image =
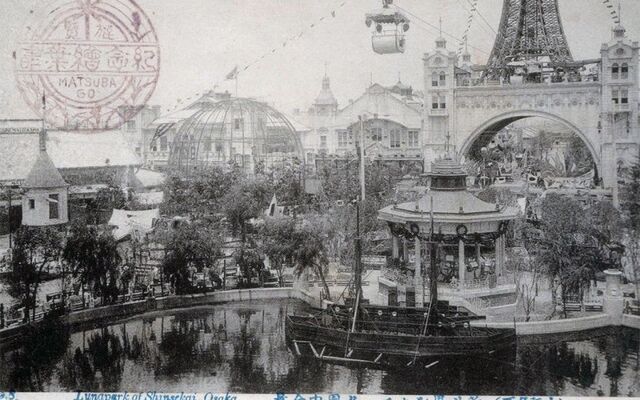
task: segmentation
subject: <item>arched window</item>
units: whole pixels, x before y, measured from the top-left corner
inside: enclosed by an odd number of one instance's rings
[[[629,68],[627,63],[623,63],[621,66],[620,73],[621,71],[621,79],[628,79],[628,72]]]
[[[445,86],[446,84],[446,76],[444,72],[440,72],[439,79],[439,85],[441,86]]]
[[[435,72],[433,72],[432,75],[432,85],[433,87],[437,87],[438,85],[438,74]]]
[[[613,63],[611,69],[612,75],[612,79],[618,79],[619,77],[619,66],[617,63]]]
[[[438,107],[438,97],[437,95],[433,95],[432,98],[432,109],[437,109]]]

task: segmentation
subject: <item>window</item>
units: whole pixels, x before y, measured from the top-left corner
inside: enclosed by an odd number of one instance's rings
[[[324,134],[323,136],[320,136],[320,147],[322,148],[326,148],[327,146],[327,138]]]
[[[621,71],[621,79],[628,79],[628,74],[629,68],[627,63],[623,63],[621,66],[620,73]]]
[[[440,72],[439,79],[439,85],[441,86],[445,86],[446,84],[446,76],[444,72]]]
[[[623,89],[619,92],[621,93],[620,99],[620,103],[623,104],[628,104],[628,89]]]
[[[372,127],[371,129],[370,127],[371,139],[372,141],[381,142],[382,140],[382,128],[378,127]]]
[[[210,152],[212,148],[212,142],[210,137],[206,138],[205,137],[204,144],[204,150],[208,152]]]
[[[611,68],[612,75],[612,79],[618,79],[619,77],[619,65],[616,63],[614,63]]]
[[[617,89],[612,89],[612,94],[611,96],[613,104],[617,105],[619,101],[619,90]]]
[[[127,130],[132,131],[136,129],[136,121],[134,120],[128,120],[126,124]]]
[[[397,129],[392,129],[390,132],[390,147],[393,148],[400,148],[401,146],[401,132]]]
[[[348,137],[349,139],[348,132],[346,131],[339,131],[337,132],[338,136],[338,146],[341,147],[347,147],[348,143]]]
[[[35,209],[35,200],[33,199],[29,199],[28,203],[29,205],[29,209]]]
[[[191,150],[191,154],[190,155],[192,159],[195,159],[196,153],[196,147],[194,146],[192,146],[190,150]]]
[[[433,87],[437,87],[438,85],[438,74],[435,72],[433,72],[432,75],[432,85]]]
[[[418,131],[412,130],[408,132],[408,147],[419,147],[419,140]]]
[[[441,96],[439,97],[440,101],[440,107],[441,109],[445,109],[446,107],[446,96]]]
[[[168,141],[166,136],[162,136],[160,139],[160,150],[162,151],[166,151],[167,149],[167,145]]]
[[[49,219],[58,219],[59,217],[59,195],[57,194],[50,194],[48,199],[49,205]]]
[[[153,141],[150,146],[151,151],[153,152],[157,152],[157,145],[156,141]]]
[[[235,118],[234,121],[234,129],[238,130],[242,128],[242,119],[238,118]]]
[[[432,96],[432,109],[438,109],[438,96],[434,96],[436,95]]]

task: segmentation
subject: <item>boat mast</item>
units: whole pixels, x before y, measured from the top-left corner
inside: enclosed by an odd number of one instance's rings
[[[430,296],[429,307],[434,306],[435,313],[430,312],[431,318],[434,322],[437,322],[438,315],[437,311],[438,291],[437,276],[438,278],[437,253],[437,248],[434,233],[434,221],[433,200],[433,196],[430,194],[430,235],[429,239],[430,249],[429,283],[430,282],[429,288]]]
[[[360,227],[360,198],[356,202],[356,227],[355,250],[355,265],[354,278],[356,294],[356,298],[360,292],[361,294],[362,286],[362,249]]]

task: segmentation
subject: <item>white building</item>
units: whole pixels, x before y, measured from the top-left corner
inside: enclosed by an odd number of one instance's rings
[[[397,161],[401,164],[409,162],[422,164],[422,95],[414,93],[412,88],[399,81],[394,86],[388,87],[375,83],[368,87],[362,95],[340,109],[330,87],[330,79],[325,75],[322,84],[322,89],[307,113],[294,112],[293,118],[311,129],[302,133],[301,138],[305,153],[306,163],[314,165],[322,159],[334,159],[356,154],[359,145],[360,117],[363,117],[365,156],[371,159],[383,161]]]

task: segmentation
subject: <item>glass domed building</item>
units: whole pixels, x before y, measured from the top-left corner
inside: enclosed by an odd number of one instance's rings
[[[226,165],[230,162],[234,162],[249,174],[260,168],[268,169],[274,166],[287,164],[295,159],[303,161],[303,151],[300,139],[293,125],[283,114],[266,104],[251,99],[227,97],[217,101],[195,103],[192,107],[197,108],[196,112],[182,122],[175,136],[169,159],[169,166],[187,173],[199,169],[217,165]]]

